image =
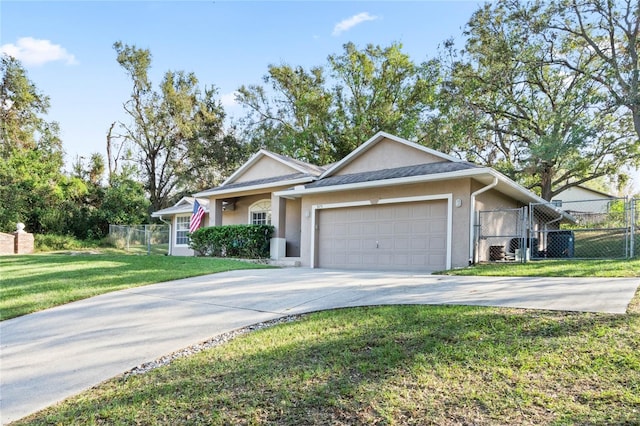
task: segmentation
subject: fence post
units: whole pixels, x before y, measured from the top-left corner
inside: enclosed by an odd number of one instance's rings
[[[529,240],[527,239],[528,231],[527,224],[528,226],[528,210],[526,206],[523,206],[520,211],[521,216],[519,222],[520,222],[521,230],[520,234],[522,239],[520,248],[522,248],[521,255],[521,263],[527,263],[529,260],[531,249],[529,246]]]
[[[636,228],[635,230],[636,222],[636,202],[640,201],[640,199],[637,200],[632,197],[629,202],[630,206],[630,248],[630,258],[633,258],[635,255],[635,250]]]

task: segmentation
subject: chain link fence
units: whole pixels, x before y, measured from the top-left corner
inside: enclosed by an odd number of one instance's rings
[[[527,236],[527,209],[525,207],[518,209],[503,209],[488,211],[480,211],[478,217],[476,245],[475,249],[476,257],[475,261],[485,262],[488,261],[524,261],[526,252],[520,249],[525,246],[524,242]]]
[[[170,229],[168,225],[162,224],[149,224],[145,225],[109,225],[109,242],[117,248],[125,250],[130,253],[149,254],[168,254],[169,247]]]
[[[622,259],[640,256],[640,199],[612,198],[606,199],[541,203],[533,203],[520,209],[503,209],[479,212],[476,226],[474,254],[476,262],[497,261],[522,261],[541,259]]]
[[[538,240],[538,250],[534,250],[531,255],[531,259],[538,259],[549,258],[553,259],[564,258],[589,259],[614,259],[627,258],[631,256],[630,211],[630,204],[626,198],[604,199],[550,203],[530,204],[530,237]]]

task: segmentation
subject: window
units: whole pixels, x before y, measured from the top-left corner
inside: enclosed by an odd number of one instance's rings
[[[176,245],[188,245],[189,241],[187,234],[189,232],[190,216],[176,216]]]
[[[260,200],[250,206],[249,211],[249,223],[255,225],[267,225],[271,224],[271,200]]]

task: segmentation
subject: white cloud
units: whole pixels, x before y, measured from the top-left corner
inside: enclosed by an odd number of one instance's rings
[[[332,35],[337,36],[364,22],[369,21],[373,21],[379,19],[379,17],[371,15],[367,12],[363,12],[343,20],[335,25],[333,31]]]
[[[19,60],[26,66],[40,66],[48,62],[63,61],[68,65],[75,65],[77,62],[74,56],[66,51],[62,46],[55,44],[48,40],[41,39],[37,39],[30,37],[22,37],[17,40],[16,44],[9,43],[0,46],[0,51]]]
[[[239,105],[238,104],[235,99],[235,98],[238,93],[239,92],[235,91],[234,92],[223,94],[220,96],[220,100],[224,108],[231,107]]]

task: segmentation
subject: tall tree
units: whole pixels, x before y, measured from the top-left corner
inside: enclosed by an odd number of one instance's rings
[[[7,55],[3,55],[0,59],[0,71],[2,78],[0,85],[0,152],[3,156],[8,155],[10,151],[17,149],[34,149],[38,143],[38,135],[49,132],[50,136],[54,136],[56,130],[54,125],[46,122],[43,117],[48,111],[50,105],[49,98],[40,92],[33,82],[29,80],[26,71],[17,59]]]
[[[468,159],[493,166],[532,189],[537,189],[543,198],[549,200],[562,190],[617,171],[623,164],[638,163],[638,142],[634,140],[631,122],[611,103],[595,81],[582,73],[570,72],[550,61],[551,55],[558,54],[556,45],[542,36],[531,33],[521,22],[522,11],[516,2],[499,1],[484,6],[474,14],[467,26],[465,50],[458,54],[452,44],[448,44],[448,73],[440,94],[440,117],[432,123],[433,142],[441,144],[440,148],[456,151]]]
[[[156,210],[167,206],[174,195],[182,191],[196,189],[193,178],[199,175],[199,167],[225,164],[226,158],[214,158],[215,149],[224,139],[223,126],[224,112],[220,102],[214,99],[215,89],[200,90],[196,76],[192,73],[167,71],[157,90],[154,89],[148,75],[151,64],[151,51],[115,42],[114,47],[117,53],[117,60],[132,80],[131,98],[123,105],[132,122],[121,125],[124,137],[130,143],[134,158],[137,163],[150,198],[152,209]]]
[[[333,96],[326,87],[326,79],[323,67],[313,67],[308,71],[303,68],[284,64],[279,66],[273,65],[268,66],[268,73],[264,78],[264,83],[270,85],[270,92],[261,85],[242,86],[239,90],[237,100],[249,111],[244,121],[247,126],[248,139],[254,144],[304,160],[323,164],[333,161],[335,154],[335,148],[331,142],[331,112]]]
[[[555,63],[560,64],[572,72],[581,74],[591,79],[609,94],[612,103],[627,108],[632,118],[636,134],[640,139],[640,3],[636,0],[556,0],[548,4],[539,0],[530,9],[538,13],[521,16],[526,19],[521,23],[563,46],[549,58]]]
[[[40,92],[33,82],[29,80],[26,71],[15,58],[3,55],[0,61],[1,82],[0,93],[0,171],[0,229],[7,231],[14,231],[16,222],[24,222],[30,232],[59,231],[57,216],[60,211],[60,204],[67,194],[66,189],[72,190],[62,172],[63,162],[63,152],[57,123],[44,120],[49,107],[49,98]]]
[[[433,64],[415,64],[402,50],[402,44],[393,44],[386,48],[370,45],[359,51],[353,43],[344,44],[344,53],[329,56],[326,68],[319,66],[305,70],[302,66],[293,67],[289,65],[270,66],[264,82],[270,85],[269,90],[260,85],[244,86],[239,89],[238,101],[250,111],[245,123],[251,139],[271,141],[271,147],[279,152],[319,164],[324,164],[339,160],[380,130],[415,139],[419,138],[422,119],[430,111],[436,84]]]
[[[378,131],[382,130],[412,140],[421,140],[422,124],[428,114],[433,111],[434,94],[437,82],[436,68],[433,62],[415,64],[408,55],[402,51],[402,44],[395,43],[385,48],[368,44],[363,50],[358,50],[353,43],[344,44],[344,52],[340,55],[329,55],[329,61],[333,78],[339,82],[334,88],[335,98],[335,116],[337,123],[333,126],[341,143],[337,157],[342,158]]]

